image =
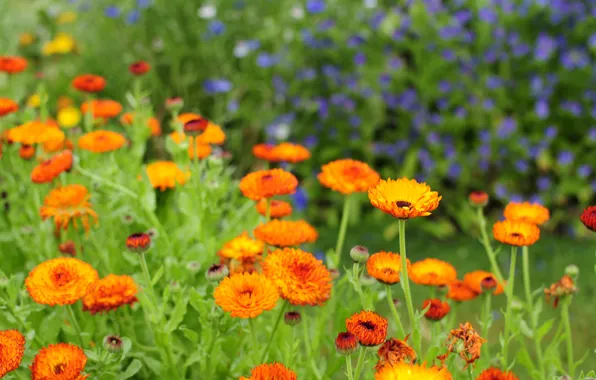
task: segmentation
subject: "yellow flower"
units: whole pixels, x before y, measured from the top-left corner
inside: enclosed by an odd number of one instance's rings
[[[19,38],[19,44],[22,46],[27,46],[31,45],[34,41],[35,40],[35,36],[31,33],[22,33]]]
[[[31,108],[37,108],[40,106],[41,100],[39,94],[35,93],[30,96],[27,101],[27,106]]]
[[[78,125],[81,120],[81,114],[78,108],[70,106],[59,110],[57,116],[57,120],[59,125],[64,128],[72,128]]]
[[[76,40],[70,35],[62,32],[57,34],[52,43],[54,47],[55,54],[66,54],[71,52],[75,49],[76,45]]]
[[[71,11],[65,11],[67,12],[63,12],[58,16],[57,21],[58,24],[65,24],[74,22],[77,18],[77,14],[75,12]]]

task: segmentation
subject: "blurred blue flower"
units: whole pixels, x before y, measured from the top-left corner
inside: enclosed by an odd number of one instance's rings
[[[224,23],[222,21],[218,20],[213,20],[209,22],[208,26],[208,30],[210,34],[216,36],[220,35],[224,33],[226,28]]]
[[[274,119],[272,122],[265,127],[266,134],[276,140],[285,140],[289,137],[290,133],[290,125],[294,122],[295,118],[295,113],[286,113],[288,114],[283,114]]]
[[[485,143],[489,142],[491,139],[491,132],[488,130],[482,130],[481,132],[480,130],[479,136],[480,140]]]
[[[358,34],[357,34],[349,37],[347,41],[347,46],[353,48],[357,47],[365,43],[366,41],[366,39],[362,36]]]
[[[441,80],[440,82],[439,80],[438,86],[439,92],[443,94],[447,93],[451,90],[451,86],[452,87],[450,82],[446,80]]]
[[[238,111],[239,107],[239,103],[237,99],[231,99],[228,103],[227,107],[227,111],[231,113],[234,113]]]
[[[498,126],[497,131],[497,136],[501,138],[505,138],[508,137],[515,132],[517,128],[517,124],[516,120],[511,117],[505,117]]]
[[[259,67],[263,68],[267,68],[276,65],[279,61],[278,57],[274,55],[267,53],[263,52],[258,54],[256,62]]]
[[[297,74],[297,78],[303,80],[308,81],[314,79],[316,76],[316,70],[312,68],[302,68]]]
[[[574,159],[574,155],[572,152],[568,151],[563,151],[558,155],[557,160],[559,164],[559,165],[566,166],[572,163]]]
[[[435,164],[430,155],[429,152],[424,149],[421,149],[418,154],[418,157],[424,171],[428,173],[428,172],[432,171],[435,166]]]
[[[588,132],[588,137],[592,142],[596,141],[596,127],[592,127]]]
[[[580,103],[573,101],[565,101],[561,103],[561,108],[575,116],[580,116],[582,112],[582,107]]]
[[[512,50],[514,57],[518,58],[523,56],[529,53],[530,51],[530,46],[524,43],[521,43],[513,45]]]
[[[388,64],[391,69],[396,70],[400,69],[404,66],[403,62],[401,58],[396,56],[394,56],[389,59]]]
[[[484,110],[489,111],[493,109],[494,107],[494,100],[489,98],[485,99],[484,98],[483,105]]]
[[[503,85],[503,81],[500,77],[493,75],[489,75],[486,80],[486,84],[489,89],[495,89],[500,87]]]
[[[537,116],[541,119],[544,119],[548,117],[550,113],[550,110],[548,101],[544,99],[540,99],[536,102],[535,107],[535,112]]]
[[[535,46],[534,56],[537,61],[544,61],[548,60],[557,48],[557,44],[555,39],[548,35],[544,33],[540,33],[537,39]]]
[[[495,10],[488,7],[484,7],[479,10],[479,11],[478,15],[481,21],[486,22],[492,24],[496,23],[497,19],[498,19],[498,15]]]
[[[550,188],[551,184],[551,182],[550,178],[546,177],[539,177],[536,182],[537,186],[540,191],[545,191]]]
[[[109,5],[111,6],[107,6],[104,11],[105,16],[109,17],[110,18],[117,18],[120,16],[121,12],[120,8],[114,5]]]
[[[362,123],[362,121],[360,117],[356,115],[350,115],[349,120],[350,125],[353,127],[359,127]]]
[[[429,145],[436,145],[440,143],[441,141],[440,136],[437,132],[433,131],[427,135],[426,140]]]
[[[472,12],[468,9],[463,9],[455,12],[453,16],[456,21],[460,24],[464,24],[471,20],[472,16]]]
[[[593,49],[596,48],[596,33],[595,33],[591,35],[588,41],[588,45]],[[596,7],[595,8],[596,10]]]
[[[446,61],[447,61],[451,62],[456,60],[457,57],[455,52],[453,50],[449,49],[444,49],[441,54],[442,58]]]
[[[520,194],[512,194],[510,197],[510,201],[513,202],[520,203],[518,202],[523,202],[524,199],[523,198]]]
[[[551,140],[555,138],[558,134],[558,130],[556,126],[551,126],[547,127],[544,133],[545,136],[547,140]]]
[[[507,197],[508,193],[508,191],[506,187],[502,184],[498,183],[495,185],[495,189],[494,192],[497,197],[502,199]]]
[[[524,173],[528,172],[529,168],[529,164],[526,160],[520,159],[515,162],[515,166],[517,170],[518,171]]]
[[[325,20],[324,20],[318,25],[317,30],[320,32],[325,32],[332,28],[334,25],[335,27],[335,21],[332,19],[327,19]]]
[[[147,8],[151,5],[152,1],[153,0],[137,0],[137,6],[142,9],[146,9]]]
[[[296,192],[291,196],[294,209],[298,212],[302,212],[307,208],[308,202],[308,195],[306,191],[301,187],[299,186],[296,190]]]
[[[321,13],[325,11],[326,7],[325,1],[323,0],[308,0],[306,4],[306,10],[308,13],[315,14]]]
[[[590,61],[588,56],[583,50],[579,49],[572,49],[563,53],[561,57],[561,63],[563,67],[569,70],[578,69],[584,68],[589,65]]]
[[[441,111],[443,111],[447,109],[449,105],[449,100],[446,98],[441,98],[437,100],[437,108]]]
[[[309,135],[304,139],[303,143],[307,148],[311,149],[316,146],[318,142],[318,138],[314,135]]]
[[[592,169],[590,165],[585,164],[580,166],[579,167],[577,171],[578,176],[583,179],[588,177],[592,173]]]
[[[354,63],[357,65],[364,65],[366,62],[366,57],[364,53],[362,52],[357,52],[354,57]]]
[[[232,88],[232,83],[226,79],[218,78],[214,78],[212,79],[208,79],[203,82],[203,89],[209,94],[225,93],[230,91]]]
[[[466,117],[467,115],[467,111],[465,108],[461,107],[457,107],[454,112],[455,116],[460,119],[462,119]]]
[[[260,46],[260,41],[256,40],[247,40],[245,41],[237,41],[237,42],[234,48],[234,56],[238,58],[242,58],[249,54],[252,51],[257,50]]]
[[[136,24],[140,19],[141,15],[140,11],[136,9],[134,9],[127,13],[126,18],[126,23],[130,25],[132,24]]]

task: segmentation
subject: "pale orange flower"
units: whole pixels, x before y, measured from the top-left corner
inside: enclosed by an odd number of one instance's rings
[[[91,218],[96,222],[98,218],[89,201],[90,195],[84,186],[76,184],[55,188],[46,197],[43,204],[40,209],[40,214],[43,220],[53,217],[56,229],[67,229],[72,220],[74,228],[78,228],[77,223],[77,219],[81,220],[85,231],[89,231]]]
[[[256,238],[263,241],[268,244],[278,247],[286,247],[297,246],[306,243],[314,243],[318,238],[318,232],[309,224],[303,220],[292,221],[275,219],[265,224],[261,224],[253,231]]]
[[[380,175],[365,163],[360,161],[349,159],[342,159],[334,161],[322,166],[322,172],[317,177],[319,181],[322,185],[331,189],[347,195],[356,192],[363,192],[367,191],[378,183],[380,179]]]

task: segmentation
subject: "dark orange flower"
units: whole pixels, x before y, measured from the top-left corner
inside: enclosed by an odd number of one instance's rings
[[[560,299],[574,294],[577,292],[577,288],[572,277],[566,274],[556,283],[552,284],[549,288],[545,289],[544,290],[546,297],[547,302],[550,303],[550,300],[553,299],[553,306],[555,309],[558,305]]]
[[[22,159],[27,160],[29,160],[35,156],[36,150],[35,146],[33,145],[21,144],[19,151],[19,155]]]
[[[252,149],[253,155],[257,158],[267,161],[273,161],[273,157],[272,153],[273,149],[274,151],[275,145],[269,144],[257,144],[252,147]]]
[[[0,378],[4,377],[6,374],[19,368],[21,362],[24,354],[25,346],[25,338],[18,330],[0,330]]]
[[[385,341],[378,351],[379,359],[375,367],[376,371],[380,370],[385,366],[393,366],[399,363],[415,363],[417,358],[415,351],[406,342],[408,337],[403,341],[393,338],[391,338]]]
[[[263,241],[268,244],[278,247],[285,247],[298,246],[305,243],[314,243],[318,238],[318,232],[309,224],[303,220],[292,221],[275,219],[265,224],[261,224],[253,231],[256,238]]]
[[[7,98],[1,98],[0,96],[0,117],[16,112],[19,109],[18,104],[11,99]]]
[[[146,171],[153,188],[159,188],[162,192],[169,188],[174,188],[178,185],[182,186],[187,182],[190,177],[190,172],[185,172],[179,168],[175,162],[171,161],[158,161],[147,165]]]
[[[469,194],[469,201],[472,206],[479,207],[485,207],[488,203],[489,199],[489,195],[486,192],[482,191],[474,191]]]
[[[386,284],[394,284],[400,281],[400,272],[402,267],[401,256],[398,254],[390,252],[381,251],[374,254],[369,257],[366,263],[366,268],[369,275]],[[409,266],[409,260],[407,260],[408,264]]]
[[[78,346],[66,343],[58,343],[41,349],[35,357],[31,366],[32,380],[86,380],[90,375],[83,375],[82,372],[86,366],[87,358],[83,350]]]
[[[134,75],[138,76],[143,75],[150,71],[151,66],[147,62],[143,61],[137,61],[129,66],[129,71]]]
[[[297,380],[297,376],[295,372],[287,368],[281,363],[272,363],[270,364],[262,364],[252,369],[250,377],[241,376],[239,380]]]
[[[245,231],[243,234],[229,241],[222,247],[218,253],[218,255],[224,258],[241,261],[250,259],[254,259],[263,252],[264,244],[262,241],[251,239]]]
[[[439,299],[428,299],[423,302],[422,309],[423,310],[429,307],[424,316],[429,320],[438,321],[444,318],[448,314],[450,310],[450,306],[447,302],[443,302]]]
[[[102,77],[97,75],[89,74],[85,74],[76,77],[73,81],[71,85],[79,91],[93,93],[102,91],[106,85],[106,80]]]
[[[342,159],[334,161],[322,166],[322,172],[317,177],[320,183],[324,186],[332,189],[346,195],[356,192],[363,192],[367,191],[378,183],[380,179],[380,175],[365,163],[360,161],[349,159]]]
[[[126,242],[126,246],[131,252],[140,253],[147,251],[151,245],[151,238],[149,234],[145,233],[135,233],[127,237]]]
[[[427,258],[420,261],[413,263],[409,271],[410,278],[413,282],[421,285],[442,286],[447,285],[457,279],[456,269],[450,264],[444,261],[432,258]]]
[[[582,213],[580,217],[581,222],[585,225],[584,226],[592,231],[596,232],[596,206],[588,206]]]
[[[90,227],[90,217],[96,222],[98,218],[89,201],[90,195],[84,186],[76,184],[72,184],[52,190],[45,199],[43,204],[40,209],[40,213],[43,220],[50,218],[54,218],[54,222],[57,229],[67,229],[72,220],[75,228],[78,228],[77,223],[77,219],[81,219],[84,228],[87,232]]]
[[[91,111],[93,118],[98,119],[109,119],[113,118],[117,116],[121,113],[123,108],[121,104],[115,100],[107,99],[95,99],[88,102],[82,103],[81,107],[81,111],[84,115],[89,111],[89,107],[91,107]]]
[[[93,290],[93,286],[99,278],[97,271],[87,263],[75,258],[63,257],[51,259],[40,264],[31,271],[25,281],[26,288],[33,300],[38,303],[51,306],[73,304]]]
[[[288,202],[278,200],[268,199],[270,200],[261,199],[256,206],[258,213],[266,217],[267,209],[267,205],[268,201],[270,205],[270,218],[283,218],[288,216],[292,214],[292,205]]]
[[[208,128],[209,122],[206,118],[199,117],[199,118],[188,120],[183,126],[183,130],[186,136],[196,136],[201,134]]]
[[[154,117],[150,117],[147,121],[147,126],[151,131],[151,136],[159,136],[161,133],[161,126],[158,120]],[[135,114],[131,112],[128,112],[123,114],[120,118],[121,123],[126,126],[131,126],[134,122]]]
[[[388,323],[387,319],[371,311],[363,311],[354,314],[346,320],[346,326],[347,330],[358,338],[360,344],[364,346],[375,346],[381,344],[385,341],[387,333]]]
[[[37,121],[32,121],[8,130],[7,136],[9,140],[27,145],[31,145],[40,143],[44,143],[48,141],[54,141],[58,140],[63,141],[65,138],[64,132],[58,128],[50,125],[48,123],[44,123]]]
[[[507,220],[496,222],[493,227],[493,235],[496,240],[502,243],[514,246],[530,246],[540,239],[540,229],[535,224],[519,221],[514,221]]]
[[[279,290],[281,297],[287,300],[294,305],[310,305],[312,306],[324,304],[330,297],[332,285],[331,275],[329,271],[320,260],[316,259],[312,254],[299,249],[287,248],[276,250],[268,255],[265,259],[262,264],[264,274],[273,281]]]
[[[448,291],[446,297],[455,301],[461,302],[471,300],[477,297],[479,293],[475,291],[463,282],[465,281],[458,280],[454,280],[448,284]]]
[[[486,291],[490,292],[496,295],[502,294],[504,290],[503,284],[499,283],[495,276],[490,272],[479,270],[465,274],[464,277],[463,282],[471,289],[478,293],[482,293]]]
[[[224,311],[229,312],[232,317],[247,318],[254,318],[266,311],[274,308],[279,298],[278,290],[273,281],[264,275],[259,273],[238,273],[225,278],[217,287],[214,292],[215,301]]]
[[[353,334],[349,332],[340,332],[335,340],[335,344],[337,352],[343,355],[347,355],[351,354],[357,350],[358,346],[358,341],[357,337]]]
[[[518,377],[514,373],[507,371],[503,371],[495,367],[491,367],[483,371],[475,380],[518,380]]]
[[[273,169],[269,170],[264,170],[250,173],[243,177],[239,186],[243,194],[248,198],[258,201],[263,198],[270,198],[276,195],[285,195],[292,194],[295,192],[298,185],[298,180],[293,174],[282,169]]]
[[[9,74],[14,74],[19,73],[23,71],[27,68],[28,64],[27,60],[24,58],[16,56],[0,56],[0,72],[5,72]]]
[[[464,368],[473,363],[480,357],[481,346],[487,341],[477,333],[469,322],[464,323],[466,324],[460,324],[459,328],[451,330],[446,342],[448,346],[448,350],[445,354],[438,357],[443,363],[450,353],[459,353],[459,356],[467,362]]]
[[[96,153],[103,153],[113,151],[119,149],[125,145],[127,141],[125,137],[118,133],[106,130],[97,130],[85,134],[79,138],[78,143],[79,148]]]
[[[62,139],[60,140],[49,140],[43,143],[42,148],[45,153],[52,153],[59,152],[65,150],[74,150],[74,145],[70,139]]]
[[[73,158],[72,152],[69,150],[59,153],[47,160],[42,162],[33,169],[31,177],[33,183],[50,183],[63,172],[68,171],[72,168]]]
[[[83,310],[88,311],[92,314],[111,311],[125,305],[133,305],[137,300],[138,288],[132,277],[124,275],[118,276],[110,274],[108,276],[96,282],[93,290],[83,298]]]
[[[205,145],[207,144],[220,145],[225,142],[226,136],[221,127],[213,122],[209,121],[206,129],[200,135],[196,136],[197,144],[201,144]],[[178,121],[183,125],[192,120],[199,119],[204,119],[201,115],[194,113],[184,113],[179,115]],[[177,144],[186,139],[186,135],[174,132],[170,135]]]
[[[378,184],[368,190],[368,195],[372,205],[384,212],[389,214],[398,219],[406,219],[424,216],[428,216],[437,208],[442,197],[435,191],[431,191],[431,188],[424,183],[418,183],[415,179],[411,180],[404,177],[396,180],[380,180]]]
[[[505,207],[504,215],[507,220],[516,221],[521,221],[533,224],[539,225],[543,224],[549,220],[550,216],[549,210],[545,207],[537,203],[533,203],[525,202],[521,203],[511,202]]]

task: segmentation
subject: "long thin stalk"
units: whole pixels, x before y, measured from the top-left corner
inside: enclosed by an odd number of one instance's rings
[[[415,318],[414,310],[413,306],[408,274],[407,267],[406,242],[405,229],[406,220],[399,219],[399,232],[400,254],[402,262],[400,280],[400,282],[403,288],[413,337],[413,341],[416,352],[421,352],[421,337],[418,324]]]
[[[303,325],[303,338],[306,351],[306,357],[310,364],[316,378],[318,379],[322,379],[322,376],[316,364],[316,360],[313,356],[312,347],[310,343],[310,339],[308,319],[308,315],[305,310],[302,314],[302,320],[301,324]]]
[[[504,278],[497,262],[495,253],[490,244],[490,240],[488,234],[486,230],[486,222],[483,211],[483,208],[478,208],[477,212],[477,216],[480,226],[480,230],[482,238],[482,243],[484,247],[488,257],[491,264],[492,270],[500,284],[504,284]]]
[[[348,380],[353,380],[354,378],[353,370],[352,365],[352,359],[351,355],[346,355],[345,360],[346,358],[346,368]]]
[[[507,285],[506,285],[509,302],[507,304],[505,319],[504,333],[503,348],[502,346],[501,357],[502,365],[504,368],[508,368],[508,358],[509,336],[511,327],[512,309],[512,302],[514,289],[515,277],[515,269],[517,253],[517,247],[512,245],[511,252],[511,258],[509,275],[509,279]]]
[[[277,329],[284,315],[285,310],[289,302],[285,301],[284,301],[281,307],[275,322],[268,341],[260,360],[261,363],[264,362],[266,356],[270,348],[274,338]]]
[[[84,347],[84,343],[82,337],[82,332],[77,320],[73,308],[72,310],[72,305],[66,305],[66,309],[68,313],[69,317],[70,320],[78,336],[78,337],[81,349],[82,348]]]
[[[150,299],[151,297],[151,302],[154,307],[157,307],[158,301],[154,292],[151,279],[144,252],[139,254],[140,259],[140,263],[145,283],[146,283],[146,290],[149,294]]]
[[[255,325],[254,318],[249,318],[249,322],[250,332],[252,340],[252,344],[253,346],[251,351],[254,353],[255,361],[255,365],[259,365],[258,358],[259,360],[258,354],[259,350],[258,349],[258,342],[256,333],[256,329]]]
[[[359,380],[362,369],[363,364],[366,351],[366,347],[360,347],[359,349],[360,351],[356,367],[354,378],[354,380]]]
[[[384,287],[386,287],[387,298],[389,306],[397,325],[399,335],[402,340],[405,336],[405,331],[393,299],[391,285],[388,284]]]
[[[266,212],[265,219],[265,223],[267,223],[270,221],[271,217],[271,201],[269,198],[265,198],[266,206]],[[268,244],[265,242],[263,242],[263,249],[262,256],[265,257],[268,252]]]
[[[491,304],[492,296],[491,292],[484,292],[482,296],[484,299],[482,313],[482,334],[481,336],[489,342],[491,341],[488,336],[489,332],[489,322],[491,310]],[[490,348],[488,342],[482,346],[484,350],[484,354],[486,358],[490,361]]]
[[[344,203],[338,236],[335,249],[334,261],[332,265],[336,269],[340,267],[342,251],[345,239],[346,232],[349,219],[349,213],[350,209],[351,199],[350,195],[346,195],[344,199]]]
[[[561,315],[565,331],[566,339],[567,356],[568,370],[568,374],[573,380],[575,377],[575,366],[573,348],[573,342],[569,314],[569,306],[571,299],[570,295],[568,298],[562,302],[561,309]]]
[[[535,345],[535,349],[538,362],[538,366],[540,373],[540,378],[546,378],[542,347],[540,343],[540,338],[537,333],[538,325],[538,321],[534,313],[534,303],[532,295],[530,274],[529,267],[529,248],[525,245],[522,249],[523,272],[524,286],[528,313],[529,313],[532,330],[534,331],[533,338]]]

